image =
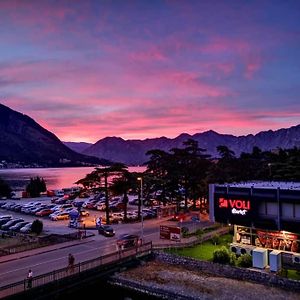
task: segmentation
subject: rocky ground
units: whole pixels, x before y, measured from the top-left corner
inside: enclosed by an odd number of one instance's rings
[[[233,299],[258,300],[268,299],[277,300],[300,300],[300,294],[292,291],[288,291],[273,287],[264,286],[264,285],[230,279],[222,277],[216,277],[205,274],[201,272],[188,271],[182,266],[173,266],[165,264],[161,262],[154,261],[150,261],[139,267],[117,274],[115,278],[119,278],[132,281],[151,288],[163,289],[169,291],[178,295],[179,300],[181,296],[193,299],[202,299],[235,300]]]

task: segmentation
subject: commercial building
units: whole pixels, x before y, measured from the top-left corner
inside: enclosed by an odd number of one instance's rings
[[[279,251],[283,254],[284,262],[293,265],[300,265],[300,182],[246,182],[244,183],[222,184],[210,184],[209,191],[210,219],[217,222],[234,225],[234,232],[233,243],[230,249],[239,254],[248,253],[252,254],[254,249],[267,249],[269,254],[273,250]]]

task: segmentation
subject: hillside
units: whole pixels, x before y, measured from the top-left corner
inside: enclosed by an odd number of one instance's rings
[[[83,155],[73,151],[63,144],[55,135],[44,128],[28,116],[20,113],[0,104],[0,161],[4,161],[8,163],[18,163],[24,165],[35,165],[51,167],[52,166],[70,166],[96,164],[106,163],[106,161],[91,156]]]

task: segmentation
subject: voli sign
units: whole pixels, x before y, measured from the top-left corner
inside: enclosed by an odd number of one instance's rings
[[[231,209],[231,213],[234,214],[246,215],[247,213],[250,209],[250,202],[249,200],[231,199],[219,198],[219,208]]]

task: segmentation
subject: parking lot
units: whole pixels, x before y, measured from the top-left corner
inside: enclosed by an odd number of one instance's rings
[[[9,199],[0,201],[0,215],[10,215],[14,218],[21,218],[25,221],[33,222],[36,218],[43,222],[43,232],[47,234],[55,233],[56,234],[66,234],[71,233],[77,231],[77,229],[69,227],[69,219],[53,221],[47,216],[40,217],[28,211],[24,212],[24,206],[32,202],[36,204],[37,209],[42,206],[49,206],[54,204],[51,197],[45,197],[32,198],[22,198],[19,200],[15,200]],[[105,211],[100,211],[87,205],[88,208],[82,208],[87,212],[88,216],[83,216],[82,219],[83,220],[82,224],[88,229],[95,228],[96,222],[99,217],[105,222]],[[136,223],[137,221],[137,206],[135,205],[128,204],[128,221]],[[115,212],[111,212],[111,223],[116,224],[122,222],[123,216],[123,210]],[[150,214],[150,210],[148,208],[144,208],[143,215],[143,219],[151,218],[155,217],[153,213]],[[77,210],[77,207],[71,205],[73,210]],[[5,202],[9,207],[2,206]],[[35,209],[34,205],[31,210]],[[89,199],[81,199],[87,201]],[[17,211],[13,210],[17,207]]]

